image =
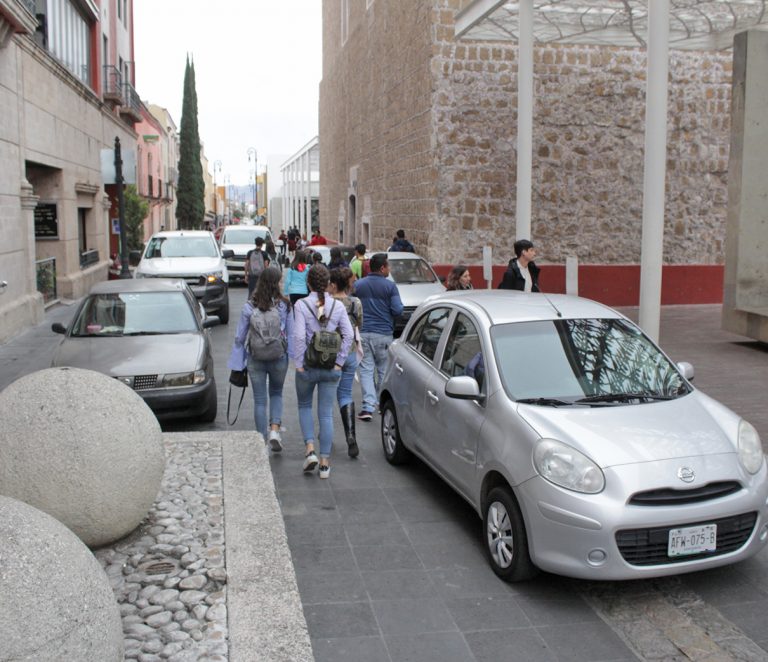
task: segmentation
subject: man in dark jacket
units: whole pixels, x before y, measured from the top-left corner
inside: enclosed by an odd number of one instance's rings
[[[533,244],[528,240],[523,239],[515,242],[514,246],[515,258],[511,259],[500,283],[497,289],[507,289],[528,292],[539,292],[538,279],[540,270],[533,261],[536,254]]]
[[[399,229],[396,233],[396,236],[393,243],[388,250],[391,252],[408,252],[415,253],[415,249],[412,243],[405,238],[405,233],[403,229]]]
[[[380,384],[386,370],[388,358],[388,347],[393,342],[394,320],[403,313],[403,304],[396,284],[388,279],[389,265],[386,253],[377,253],[370,258],[370,274],[355,283],[354,293],[362,302],[363,318],[361,337],[364,354],[359,367],[359,374],[363,397],[363,402],[357,418],[363,421],[371,421],[373,413],[378,407],[378,398],[374,371]]]

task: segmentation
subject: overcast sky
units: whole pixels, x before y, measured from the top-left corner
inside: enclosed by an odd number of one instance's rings
[[[214,3],[203,0],[134,0],[136,88],[143,100],[168,108],[178,128],[180,124],[186,53],[192,54],[195,66],[199,130],[212,173],[214,160],[222,161],[222,175],[230,174],[232,184],[247,184],[253,164],[248,162],[248,147],[256,148],[259,172],[264,171],[268,155],[292,155],[317,134],[318,87],[321,77],[321,0],[218,0]]]

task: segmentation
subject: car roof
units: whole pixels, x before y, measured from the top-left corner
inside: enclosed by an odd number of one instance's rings
[[[132,279],[120,279],[104,281],[96,284],[92,287],[89,293],[90,295],[99,294],[133,293],[146,292],[166,292],[183,291],[187,284],[181,279],[153,278],[144,278]]]
[[[270,230],[269,226],[264,225],[238,224],[231,224],[223,226],[223,231],[231,229],[241,229],[246,228],[250,230],[256,230],[261,229],[266,230]]]
[[[164,231],[158,232],[152,235],[152,238],[159,237],[178,237],[187,236],[194,237],[213,236],[212,232],[204,230],[177,230],[173,231]]]
[[[427,259],[417,254],[411,252],[397,251],[379,251],[387,254],[388,259],[411,259],[415,260],[420,259],[426,260]]]
[[[610,318],[624,319],[623,315],[609,307],[589,299],[571,295],[557,294],[527,293],[511,290],[473,290],[447,292],[430,296],[425,302],[432,304],[441,302],[462,303],[479,315],[484,313],[491,324],[500,324],[527,321],[541,321],[561,319]]]

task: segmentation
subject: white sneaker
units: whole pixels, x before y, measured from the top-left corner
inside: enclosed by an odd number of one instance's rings
[[[320,465],[319,470],[319,478],[321,479],[325,479],[329,478],[330,474],[330,465]]]
[[[271,451],[275,453],[278,453],[282,451],[281,436],[279,431],[274,430],[270,430],[268,434],[268,444]]]
[[[318,460],[317,456],[314,451],[310,451],[310,452],[306,454],[305,459],[303,465],[303,471],[306,473],[311,473],[316,468],[318,464]]]

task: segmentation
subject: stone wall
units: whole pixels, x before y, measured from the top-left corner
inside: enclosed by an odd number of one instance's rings
[[[395,229],[402,226],[419,251],[435,263],[480,262],[483,244],[493,243],[495,262],[507,262],[515,237],[517,49],[514,43],[468,42],[454,40],[454,15],[464,0],[402,0],[352,3],[348,43],[341,45],[339,2],[324,1],[324,73],[320,101],[321,184],[321,226],[332,238],[339,218],[345,218],[350,168],[358,164],[358,213],[370,214],[375,248],[386,248]],[[575,254],[582,263],[615,264],[639,262],[642,212],[646,58],[644,50],[594,47],[545,46],[534,49],[533,235],[543,261],[560,262]],[[675,264],[722,264],[726,209],[732,52],[710,53],[671,51],[670,66],[665,262]]]

